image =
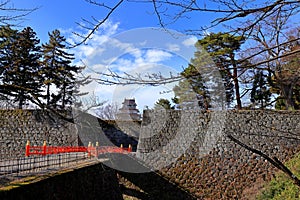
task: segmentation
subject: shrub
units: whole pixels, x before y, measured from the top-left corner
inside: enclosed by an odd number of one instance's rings
[[[269,182],[257,197],[257,199],[262,200],[271,200],[269,199],[278,200],[296,200],[300,199],[300,191],[298,186],[294,184],[292,180],[286,175],[282,172],[278,172],[275,177]],[[292,159],[286,163],[286,165],[299,179],[300,177],[300,153],[299,153]]]

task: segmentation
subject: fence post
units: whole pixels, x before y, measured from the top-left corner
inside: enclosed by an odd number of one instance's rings
[[[47,152],[46,151],[47,146],[46,145],[46,141],[44,141],[43,144],[43,155],[45,156]]]
[[[96,142],[95,152],[96,150],[95,154],[98,159],[98,154],[99,142]]]
[[[29,157],[30,153],[30,141],[28,140],[26,144],[25,155],[27,157]]]
[[[88,147],[88,157],[91,157],[91,145],[92,147],[91,142],[89,142]]]
[[[132,148],[131,144],[129,144],[128,151],[131,152],[132,152]]]

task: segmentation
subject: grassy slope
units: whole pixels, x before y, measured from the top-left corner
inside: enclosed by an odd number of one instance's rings
[[[258,195],[256,199],[263,200],[269,199],[278,200],[296,200],[300,199],[300,188],[294,184],[293,183],[290,178],[287,177],[284,173],[280,172],[276,173],[276,177],[271,180]],[[295,157],[287,162],[286,165],[299,179],[300,177],[300,153],[298,153]]]

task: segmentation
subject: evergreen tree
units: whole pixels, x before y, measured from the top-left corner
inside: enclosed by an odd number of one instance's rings
[[[171,106],[171,102],[167,99],[164,99],[163,98],[159,99],[156,103],[155,102],[154,109],[165,109],[170,110],[168,109],[173,109],[175,108]]]
[[[181,74],[182,75],[186,78],[173,88],[173,90],[175,94],[175,99],[174,99],[178,105],[178,108],[183,109],[203,109],[207,110],[209,107],[209,95],[207,90],[202,79],[202,77],[200,73],[196,68],[194,65],[190,64]],[[192,62],[194,61],[193,59]]]
[[[78,83],[76,79],[76,74],[80,73],[83,68],[72,65],[74,59],[74,55],[67,52],[66,49],[66,39],[61,35],[59,30],[55,30],[49,34],[49,42],[43,45],[43,51],[44,55],[43,64],[43,69],[44,83],[46,87],[46,103],[48,107],[65,109],[67,105],[71,105],[74,101],[74,92]],[[51,85],[56,91],[51,93]]]
[[[7,27],[1,30],[8,31],[3,35],[2,44],[6,47],[1,49],[5,52],[1,57],[2,79],[2,84],[5,86],[6,90],[10,90],[9,94],[13,96],[13,100],[18,103],[18,108],[22,109],[25,104],[27,100],[34,101],[41,95],[41,83],[39,74],[40,66],[39,59],[41,58],[39,42],[39,39],[37,39],[36,34],[30,27],[25,28],[20,32],[8,29]]]
[[[240,109],[242,108],[242,104],[240,94],[240,89],[238,77],[238,70],[239,66],[238,66],[235,54],[238,51],[245,40],[245,38],[241,36],[235,36],[228,33],[211,33],[196,43],[196,48],[197,46],[199,50],[202,47],[208,52],[219,69],[225,86],[228,105],[232,101],[233,97],[233,92],[235,92],[235,96],[237,108]],[[201,55],[201,52],[197,53]]]
[[[17,30],[13,30],[10,26],[1,26],[0,29],[0,82],[1,80],[0,91],[1,95],[5,100],[6,96],[8,99],[11,94],[11,88],[6,87],[3,82],[4,75],[5,75],[11,64],[11,60],[13,57],[12,44],[16,41],[17,37]]]
[[[253,104],[257,103],[255,102],[260,102],[260,108],[262,109],[267,106],[271,99],[271,93],[267,86],[268,80],[267,82],[267,77],[268,76],[264,75],[263,71],[259,71],[254,75],[254,79],[252,84],[251,95],[251,99],[250,99]]]

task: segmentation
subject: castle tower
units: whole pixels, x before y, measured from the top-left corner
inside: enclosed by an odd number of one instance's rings
[[[139,121],[141,120],[141,116],[138,109],[137,110],[137,105],[135,101],[135,99],[127,99],[125,98],[123,103],[122,108],[119,109],[119,111],[116,116],[117,120],[124,121]]]

